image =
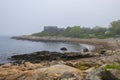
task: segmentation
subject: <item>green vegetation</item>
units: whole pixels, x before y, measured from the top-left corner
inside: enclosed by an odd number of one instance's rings
[[[104,67],[104,70],[111,69],[115,69],[120,70],[120,65],[116,64],[110,64],[112,65],[108,65]]]
[[[82,70],[86,70],[92,67],[92,65],[86,64],[77,64],[76,63],[75,68]]]
[[[58,36],[62,37],[60,36],[65,37],[82,38],[107,38],[116,37],[120,37],[120,20],[115,21],[111,22],[109,27],[107,28],[99,26],[97,26],[93,28],[87,28],[79,26],[74,26],[68,27],[65,29],[61,31],[54,31],[50,32],[48,31],[44,31],[37,33],[36,33],[32,35],[39,36],[43,36],[41,37],[46,36],[57,36],[60,37]]]

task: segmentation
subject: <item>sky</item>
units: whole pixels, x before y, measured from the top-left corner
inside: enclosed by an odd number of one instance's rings
[[[44,28],[44,26],[57,26],[62,28],[66,28],[68,26],[72,26],[77,25],[87,27],[92,27],[99,26],[108,27],[110,23],[112,21],[120,19],[120,0],[0,0],[0,35],[9,35],[13,36],[18,35],[26,35],[42,31]]]

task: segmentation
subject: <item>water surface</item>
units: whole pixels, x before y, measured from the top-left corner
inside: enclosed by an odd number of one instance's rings
[[[40,51],[54,51],[61,52],[60,48],[65,47],[69,50],[67,51],[74,52],[80,52],[83,47],[87,47],[88,49],[92,49],[93,47],[89,45],[83,44],[77,44],[79,43],[75,44],[71,43],[55,42],[36,42],[26,41],[20,40],[10,39],[10,37],[0,37],[0,63],[4,63],[9,61],[7,59],[11,57],[13,55],[19,54],[23,54],[28,53],[28,54],[33,52]]]

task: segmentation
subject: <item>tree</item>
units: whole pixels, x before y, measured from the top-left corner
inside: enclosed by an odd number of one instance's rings
[[[77,38],[81,37],[81,36],[83,32],[82,28],[79,26],[75,26],[71,27],[66,28],[66,31],[65,29],[63,36],[70,37],[79,37]]]
[[[99,26],[97,26],[93,28],[93,34],[95,34],[97,36],[104,36],[106,31],[107,31],[107,29]]]
[[[109,33],[113,36],[120,35],[120,20],[115,21],[111,22],[109,30]]]

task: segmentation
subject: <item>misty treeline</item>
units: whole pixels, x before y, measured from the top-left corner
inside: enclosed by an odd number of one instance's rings
[[[116,20],[118,21],[114,21],[110,23],[109,27],[104,27],[98,26],[91,28],[84,27],[78,26],[70,26],[65,29],[61,31],[54,31],[50,32],[48,31],[44,31],[37,33],[36,33],[32,35],[39,36],[53,36],[62,37],[66,37],[81,38],[105,38],[116,37],[120,37],[120,20]]]

